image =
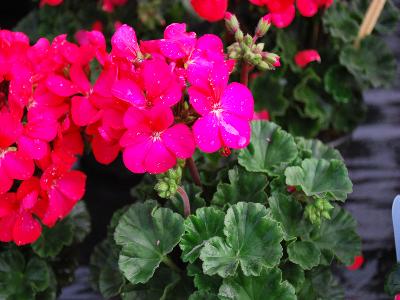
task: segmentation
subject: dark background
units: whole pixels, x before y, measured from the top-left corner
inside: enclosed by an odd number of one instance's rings
[[[353,300],[370,300],[391,299],[383,293],[384,278],[395,262],[393,232],[391,220],[391,205],[394,198],[400,191],[400,76],[398,76],[395,86],[388,90],[373,90],[365,93],[365,100],[368,106],[368,112],[366,120],[353,134],[351,140],[339,147],[344,157],[354,184],[354,191],[346,205],[356,218],[359,224],[359,232],[363,241],[363,253],[366,261],[360,270],[351,272],[342,267],[337,268],[337,274],[346,289],[346,299]],[[82,157],[81,168],[88,174],[87,191],[85,199],[92,216],[93,231],[81,247],[82,263],[86,263],[93,246],[105,235],[106,227],[114,210],[130,202],[130,189],[141,178],[131,174],[118,161],[107,167],[95,163],[92,155]],[[10,1],[2,0],[0,6],[0,29],[12,29],[22,17],[38,5],[30,0],[18,0]],[[63,293],[62,300],[73,299],[98,299],[85,293],[83,297],[73,294],[83,290],[80,288],[72,288]],[[387,42],[395,52],[400,63],[400,29],[396,34],[387,38]],[[81,273],[86,276],[86,272]]]

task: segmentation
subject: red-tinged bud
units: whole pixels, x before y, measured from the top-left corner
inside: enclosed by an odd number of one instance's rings
[[[255,34],[257,38],[259,37],[263,37],[268,31],[271,26],[271,15],[269,14],[267,14],[260,19],[256,28]]]
[[[294,193],[296,191],[296,187],[294,186],[287,186],[287,191],[290,193]]]
[[[353,271],[360,269],[364,262],[364,258],[361,254],[361,256],[355,256],[354,261],[352,265],[348,266],[347,267],[348,270]]]
[[[233,14],[229,12],[226,12],[225,14],[225,18],[224,18],[226,26],[229,31],[234,34],[235,33],[240,29],[240,26],[237,17]]]
[[[231,151],[230,148],[226,147],[228,146],[223,146],[220,151],[220,154],[225,157],[229,157],[231,155]]]

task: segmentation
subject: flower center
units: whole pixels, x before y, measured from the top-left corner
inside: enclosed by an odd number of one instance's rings
[[[153,142],[157,141],[161,141],[161,132],[153,132],[152,137]]]

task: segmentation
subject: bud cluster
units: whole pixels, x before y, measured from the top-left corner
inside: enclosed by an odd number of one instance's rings
[[[305,216],[309,219],[312,224],[320,225],[322,220],[322,218],[330,220],[331,216],[330,211],[334,208],[327,199],[319,198],[312,203],[307,204],[307,205],[305,209]]]
[[[256,28],[254,36],[248,34],[244,35],[243,31],[240,29],[240,25],[236,16],[230,13],[226,13],[225,17],[225,21],[228,31],[234,35],[236,42],[229,46],[228,49],[229,58],[237,60],[243,60],[251,65],[255,66],[259,69],[263,71],[275,69],[275,68],[280,66],[279,56],[275,54],[264,51],[265,43],[257,43],[257,39],[263,37],[268,31],[271,25],[271,19],[268,14],[260,19]]]
[[[154,188],[155,190],[161,198],[169,199],[177,193],[177,190],[181,182],[182,176],[182,170],[184,166],[184,161],[179,161],[175,168],[173,168],[162,174],[156,175],[157,183]]]

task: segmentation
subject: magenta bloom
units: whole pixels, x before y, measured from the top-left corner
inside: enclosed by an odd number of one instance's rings
[[[112,46],[112,50],[111,54],[118,58],[127,59],[131,61],[136,60],[137,56],[140,51],[139,46],[137,42],[136,34],[133,28],[125,24],[120,26],[117,30],[112,37],[111,42]]]
[[[319,8],[325,7],[327,8],[332,5],[333,1],[334,0],[297,0],[296,3],[298,9],[301,15],[305,17],[311,17],[315,15],[318,12]]]
[[[177,158],[184,159],[191,157],[195,149],[195,145],[192,133],[186,125],[182,124],[176,124],[172,126],[174,119],[171,109],[162,105],[153,107],[149,110],[140,110],[133,107],[128,110],[123,121],[128,130],[122,138],[120,142],[122,147],[124,147],[123,154],[123,160],[126,167],[134,173],[142,173],[147,172],[156,174],[165,172],[175,165]]]
[[[222,65],[216,65],[208,72],[208,80],[197,85],[192,85],[188,90],[190,98],[190,103],[201,116],[192,127],[196,143],[201,150],[205,152],[214,152],[225,146],[236,149],[244,148],[249,144],[251,132],[249,122],[252,120],[254,111],[254,102],[253,97],[249,89],[244,85],[237,83],[232,83],[228,85],[228,71],[226,66]]]
[[[321,60],[321,58],[319,54],[316,50],[311,49],[309,50],[304,50],[297,53],[295,57],[295,62],[300,68],[304,68],[310,63],[315,61],[320,62]]]

